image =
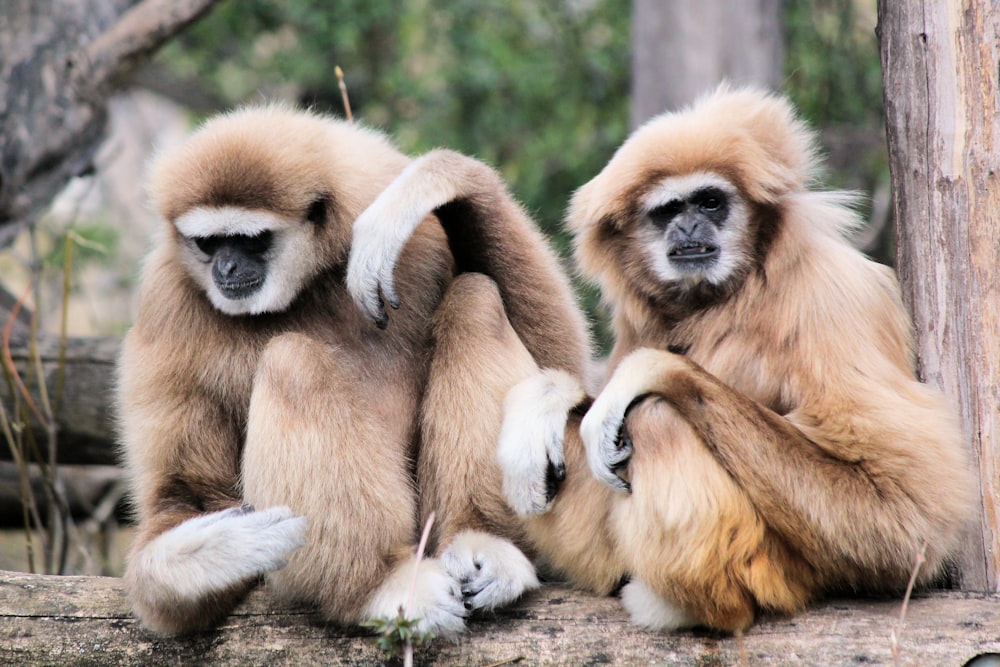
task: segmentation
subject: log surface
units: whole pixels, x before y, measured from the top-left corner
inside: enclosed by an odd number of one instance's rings
[[[630,625],[617,599],[595,597],[550,585],[492,618],[472,620],[469,632],[455,644],[438,639],[416,651],[416,664],[485,665],[507,662],[520,665],[650,664],[719,665],[894,665],[890,633],[899,632],[899,600],[834,600],[794,617],[764,619],[741,639],[700,632],[670,634],[645,632]],[[359,630],[328,625],[306,610],[280,607],[263,591],[256,591],[218,629],[177,639],[162,639],[143,629],[130,613],[120,578],[60,577],[0,572],[0,664],[149,665],[185,664],[240,665],[378,665],[386,662],[372,637]],[[911,600],[900,636],[898,665],[960,665],[982,652],[1000,652],[1000,597],[984,594],[937,591]]]

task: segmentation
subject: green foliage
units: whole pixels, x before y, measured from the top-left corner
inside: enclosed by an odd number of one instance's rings
[[[785,0],[786,46],[786,90],[798,107],[815,125],[823,127],[835,124],[881,124],[883,105],[881,71],[874,28],[875,0]]]
[[[380,618],[362,622],[360,626],[371,629],[378,635],[377,646],[386,653],[387,658],[402,656],[408,643],[413,648],[418,648],[434,639],[435,635],[430,632],[419,632],[415,629],[419,619],[407,619],[401,607],[397,616],[393,618]]]

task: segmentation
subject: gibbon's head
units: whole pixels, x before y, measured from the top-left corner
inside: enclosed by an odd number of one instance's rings
[[[157,158],[152,168],[151,191],[156,209],[169,224],[169,242],[174,244],[175,256],[218,310],[229,315],[252,315],[285,310],[305,286],[321,271],[346,261],[353,221],[405,166],[408,160],[380,134],[343,121],[277,105],[228,112],[208,120],[182,145]]]
[[[636,292],[653,301],[712,300],[731,293],[766,252],[768,242],[776,233],[781,215],[773,215],[785,195],[803,190],[815,165],[813,136],[785,99],[751,89],[731,90],[723,86],[684,110],[655,117],[641,127],[620,147],[606,167],[573,195],[567,221],[575,236],[576,256],[581,269],[614,297],[624,291]]]

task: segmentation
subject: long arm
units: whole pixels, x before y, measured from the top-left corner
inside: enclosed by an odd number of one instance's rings
[[[358,306],[383,328],[389,319],[382,303],[398,308],[399,300],[392,278],[402,249],[418,225],[429,215],[434,213],[445,231],[458,272],[480,272],[496,281],[511,324],[541,368],[558,368],[582,376],[589,352],[585,320],[577,307],[569,281],[543,235],[514,200],[497,172],[477,160],[449,150],[435,150],[413,161],[355,222],[346,284]]]
[[[142,348],[132,333],[126,342],[119,387],[119,403],[124,454],[132,483],[139,528],[128,559],[125,576],[135,612],[149,628],[167,635],[208,627],[230,611],[262,573],[284,565],[289,553],[304,543],[305,519],[294,517],[288,508],[270,508],[259,512],[243,505],[239,492],[238,431],[232,419],[211,398],[195,391],[193,377],[182,383],[160,359],[149,347]]]
[[[965,471],[947,447],[935,442],[938,432],[911,435],[911,443],[889,442],[897,431],[892,424],[880,424],[869,414],[849,415],[838,425],[839,433],[824,432],[822,424],[803,429],[718,380],[682,355],[643,348],[626,357],[583,421],[581,431],[595,475],[614,486],[622,486],[615,473],[631,446],[643,446],[619,437],[628,405],[638,396],[649,393],[666,400],[688,422],[723,467],[746,493],[767,523],[820,571],[853,572],[858,579],[894,587],[905,583],[915,556],[927,543],[929,572],[936,569],[951,542],[966,493],[961,487]],[[889,407],[882,416],[898,420],[906,418]],[[854,437],[854,442],[835,441]]]

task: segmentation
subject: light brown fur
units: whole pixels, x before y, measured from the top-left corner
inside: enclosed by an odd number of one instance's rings
[[[491,395],[488,387],[469,382],[469,364],[496,351],[495,339],[512,326],[536,359],[580,374],[588,355],[584,319],[573,306],[570,285],[540,232],[511,198],[498,174],[478,161],[445,150],[421,158],[428,172],[455,185],[458,194],[422,220],[406,243],[394,272],[400,303],[382,332],[355,307],[344,284],[354,221],[410,162],[375,133],[311,114],[272,108],[240,112],[211,121],[186,144],[160,160],[153,179],[154,197],[166,223],[165,237],[146,262],[140,292],[140,311],[121,358],[118,398],[124,456],[132,478],[139,529],[125,577],[138,617],[158,632],[176,633],[213,625],[257,581],[254,576],[226,591],[205,593],[192,600],[155,592],[149,543],[189,519],[247,503],[258,509],[287,506],[310,521],[305,546],[291,554],[286,566],[268,570],[267,582],[279,595],[315,603],[326,618],[341,622],[360,622],[383,583],[400,579],[394,568],[412,556],[422,514],[438,511],[435,553],[443,553],[457,532],[509,529],[513,525],[498,490],[470,509],[462,490],[498,474],[491,455],[483,471],[464,457],[466,425],[498,422],[502,391],[477,409],[467,396]],[[300,260],[314,270],[290,306],[275,314],[228,316],[214,308],[194,278],[176,221],[192,211],[223,207],[277,214],[294,234],[311,236]],[[304,220],[317,199],[326,203],[327,220],[319,226]],[[516,596],[533,573],[518,577],[500,601]],[[508,313],[481,318],[481,314],[498,305]],[[429,599],[453,594],[445,589],[427,592]],[[433,578],[430,585],[449,587],[448,582]]]
[[[118,400],[124,458],[131,475],[138,530],[125,578],[141,620],[161,632],[174,633],[212,625],[255,581],[191,603],[146,598],[147,586],[131,564],[154,537],[192,517],[250,502],[258,508],[285,504],[311,520],[308,543],[272,581],[276,589],[291,597],[315,601],[331,620],[358,621],[366,598],[395,561],[415,544],[417,512],[411,465],[419,407],[430,356],[430,318],[452,273],[443,233],[433,224],[422,225],[404,256],[399,282],[406,301],[391,332],[374,331],[357,311],[341,283],[353,219],[408,162],[385,139],[372,132],[307,113],[268,108],[238,112],[211,120],[182,147],[160,158],[153,176],[153,196],[166,222],[164,237],[144,264],[136,323],[126,338],[120,365]],[[230,206],[269,210],[308,230],[314,255],[300,258],[317,269],[290,307],[281,313],[231,317],[214,309],[180,263],[181,241],[172,221],[196,206]],[[328,197],[327,220],[313,228],[302,217],[317,196]]]
[[[574,194],[568,215],[581,271],[599,284],[613,315],[616,337],[608,368],[610,386],[630,376],[651,378],[625,419],[623,433],[635,446],[623,476],[631,484],[631,494],[614,491],[591,474],[580,433],[580,418],[571,414],[565,435],[566,480],[548,511],[525,519],[523,528],[541,560],[579,586],[605,594],[630,577],[677,610],[677,626],[695,623],[733,632],[747,628],[760,611],[794,612],[825,593],[849,591],[902,591],[919,552],[926,551],[917,582],[926,583],[938,577],[969,515],[972,485],[956,417],[937,392],[915,380],[911,330],[892,271],[865,258],[842,235],[857,222],[840,195],[806,190],[815,165],[813,137],[785,100],[755,91],[722,89],[687,110],[658,117],[634,133],[600,174]],[[747,233],[735,241],[745,251],[731,278],[717,286],[665,283],[651,270],[641,228],[649,225],[642,199],[666,180],[704,172],[734,184],[749,216]],[[545,365],[528,363],[517,366],[522,380]]]

